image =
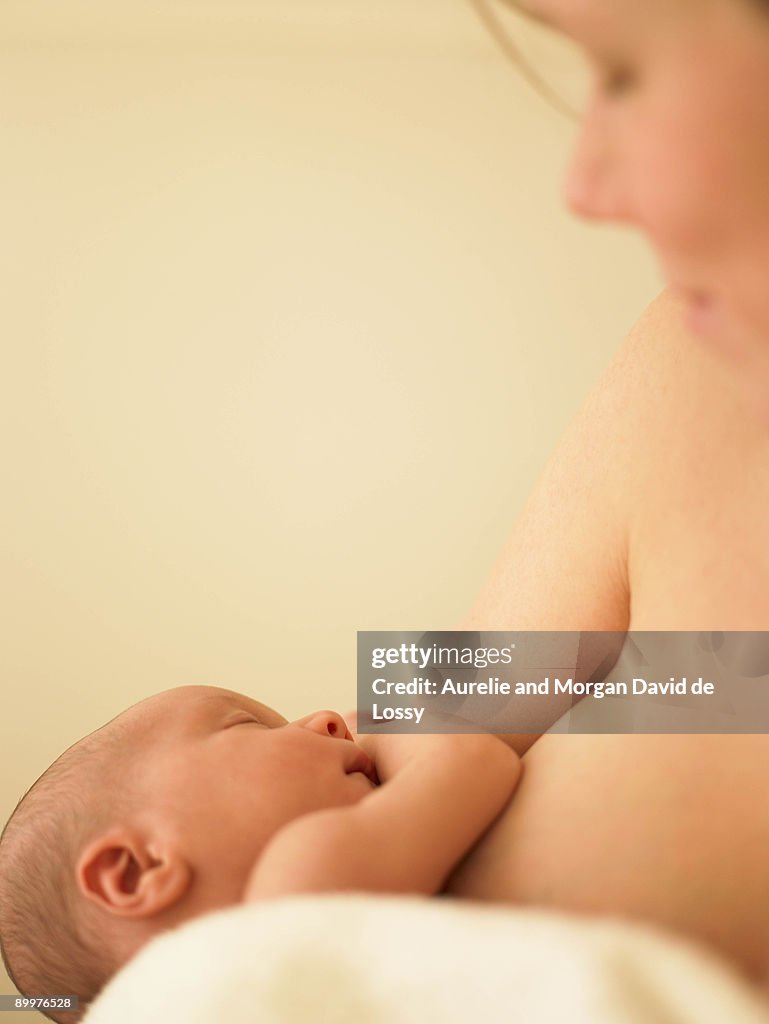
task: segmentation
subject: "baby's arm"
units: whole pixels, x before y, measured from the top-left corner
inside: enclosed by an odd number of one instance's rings
[[[381,785],[356,805],[315,812],[293,821],[274,836],[255,865],[244,894],[245,901],[299,893],[349,891],[433,894],[441,890],[450,872],[506,805],[518,781],[522,765],[513,751],[493,735],[380,735],[359,738],[376,763]]]

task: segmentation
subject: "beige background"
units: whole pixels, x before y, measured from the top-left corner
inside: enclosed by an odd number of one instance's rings
[[[208,682],[252,693],[292,717],[318,707],[354,705],[355,630],[451,628],[464,614],[554,442],[627,329],[662,285],[644,244],[626,231],[580,224],[562,208],[559,188],[575,126],[541,99],[502,56],[465,0],[100,0],[5,0],[0,11],[0,179],[2,506],[2,759],[1,817],[61,750],[137,699],[173,685]],[[511,18],[515,38],[534,62],[565,92],[582,90],[582,64],[566,46]]]

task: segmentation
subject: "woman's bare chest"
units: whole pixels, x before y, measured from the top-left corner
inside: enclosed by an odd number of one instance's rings
[[[752,456],[709,459],[704,451],[699,459],[684,463],[673,457],[644,498],[630,527],[629,570],[631,596],[631,630],[769,630],[769,463]]]

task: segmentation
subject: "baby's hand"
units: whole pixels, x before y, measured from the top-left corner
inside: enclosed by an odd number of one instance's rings
[[[390,779],[407,763],[417,757],[428,753],[433,749],[435,737],[418,735],[382,733],[359,735],[355,738],[357,742],[373,760],[380,783],[385,783]]]
[[[477,756],[483,756],[483,752],[490,749],[493,755],[501,741],[491,734],[475,732],[463,735],[468,732],[468,725],[448,715],[432,713],[430,721],[436,732],[420,734],[379,732],[368,734],[355,734],[355,740],[374,761],[380,782],[387,782],[409,762],[419,759],[441,762],[458,755],[467,756],[469,750],[477,751]],[[358,726],[357,715],[344,716],[354,730]]]
[[[434,894],[441,891],[450,872],[509,800],[520,776],[521,764],[515,753],[491,733],[457,734],[466,723],[443,716],[430,724],[435,728],[454,728],[454,733],[394,734],[383,732],[352,737],[373,759],[382,785],[353,805],[326,809],[302,816],[285,826],[270,841],[253,871],[245,897],[251,900],[303,892],[347,891]],[[354,715],[345,716],[350,726],[358,725]]]

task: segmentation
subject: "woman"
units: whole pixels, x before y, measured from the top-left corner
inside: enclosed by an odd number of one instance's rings
[[[625,222],[638,227],[655,247],[670,285],[634,328],[552,457],[464,629],[645,630],[769,630],[769,76],[769,2],[758,0],[523,0],[516,6],[567,34],[587,52],[596,80],[566,183],[567,202],[581,216]],[[530,747],[519,793],[485,845],[484,862],[456,875],[454,890],[484,898],[481,876],[496,891],[505,886],[511,900],[656,920],[708,942],[763,979],[769,967],[769,795],[769,737],[761,735],[621,736],[547,736]]]
[[[551,461],[492,584],[475,610],[474,621],[503,618],[521,628],[644,629],[769,629],[769,532],[763,512],[769,489],[769,131],[769,1],[746,0],[526,0],[526,10],[547,19],[583,46],[595,67],[596,83],[565,184],[568,203],[581,216],[626,222],[639,228],[653,244],[671,285],[634,330]]]

